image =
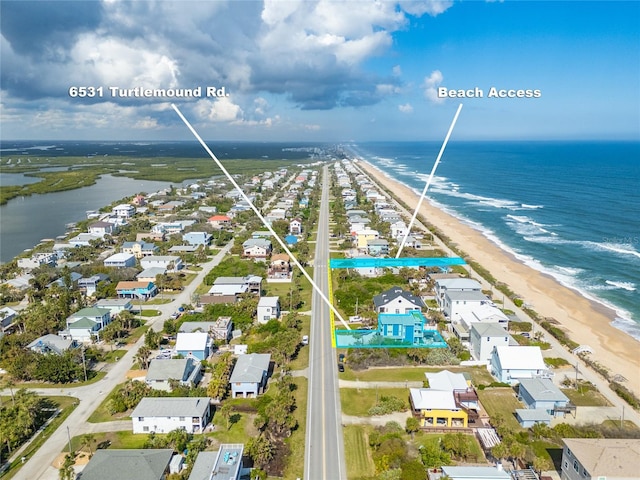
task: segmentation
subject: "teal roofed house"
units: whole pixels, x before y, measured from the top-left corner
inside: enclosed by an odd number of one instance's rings
[[[67,329],[67,334],[74,340],[81,342],[89,342],[94,336],[99,338],[99,332],[102,328],[110,323],[111,319],[110,309],[91,307],[82,309],[68,317],[66,321]]]

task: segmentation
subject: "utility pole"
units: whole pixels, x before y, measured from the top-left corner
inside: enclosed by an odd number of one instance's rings
[[[71,446],[71,439],[70,435],[69,426],[67,426],[68,441],[69,449],[69,453],[70,455],[72,451]]]
[[[86,383],[88,379],[87,376],[87,372],[85,356],[85,350],[84,345],[81,350],[82,354],[83,367],[84,373],[84,377]]]

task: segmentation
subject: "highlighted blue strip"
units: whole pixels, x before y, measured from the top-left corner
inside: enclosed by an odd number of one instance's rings
[[[464,259],[457,257],[414,258],[412,258],[407,257],[403,258],[362,258],[340,259],[330,259],[329,265],[331,269],[360,268],[373,268],[412,267],[439,267],[443,268],[456,265],[465,265]]]

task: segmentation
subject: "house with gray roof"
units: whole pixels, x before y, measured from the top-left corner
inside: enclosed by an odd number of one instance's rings
[[[124,450],[112,449],[100,449],[95,451],[90,460],[82,471],[82,480],[164,480],[169,473],[169,464],[173,455],[173,449],[128,449]]]
[[[75,340],[81,342],[87,342],[92,340],[92,337],[99,337],[99,331],[111,322],[111,313],[109,309],[93,307],[88,307],[80,310],[69,316],[66,321],[67,329],[65,333],[69,335]]]
[[[220,449],[216,452],[200,452],[196,458],[195,462],[188,480],[239,480],[243,473],[243,464],[242,459],[244,448],[244,444],[221,444]]]
[[[144,397],[131,414],[134,434],[141,433],[167,433],[176,429],[183,429],[189,433],[202,433],[211,418],[210,397]]]
[[[148,385],[155,390],[172,391],[171,380],[178,381],[181,385],[188,386],[196,386],[199,382],[201,378],[201,363],[192,358],[156,359],[152,360],[149,366],[145,380]]]
[[[518,399],[523,402],[528,409],[538,409],[543,410],[550,415],[556,416],[560,413],[564,415],[568,411],[575,411],[575,407],[570,402],[569,398],[548,378],[524,378],[520,380],[518,388]]]
[[[256,397],[263,392],[267,382],[270,360],[270,354],[261,354],[254,353],[239,356],[232,373],[229,382],[231,384],[232,398],[237,398],[240,394],[243,398]]]
[[[483,323],[477,322],[471,324],[471,330],[467,333],[470,344],[470,351],[475,360],[488,362],[492,355],[493,348],[497,346],[507,346],[511,344],[512,337],[508,333],[499,323]],[[464,341],[465,337],[462,323],[458,322],[453,324],[454,331],[459,338]]]
[[[70,338],[64,338],[60,336],[52,334],[48,334],[35,339],[34,341],[27,345],[27,348],[37,353],[62,355],[66,351],[77,346],[76,342]]]
[[[377,313],[407,313],[411,311],[421,311],[426,306],[421,298],[396,286],[373,297],[375,308]]]

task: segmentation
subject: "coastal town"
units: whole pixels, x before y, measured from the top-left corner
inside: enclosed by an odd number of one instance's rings
[[[640,404],[628,378],[601,365],[592,344],[577,343],[555,318],[538,313],[523,291],[514,291],[483,268],[483,258],[471,257],[424,212],[410,225],[418,197],[399,190],[381,171],[339,147],[325,158],[254,175],[234,175],[239,192],[222,175],[154,192],[140,192],[92,212],[58,238],[40,243],[1,267],[0,293],[2,393],[0,420],[1,478],[198,480],[330,478],[316,470],[334,462],[340,471],[336,479],[360,480],[471,479],[508,480],[636,478],[640,455]],[[331,311],[307,279],[309,274],[331,304]],[[337,456],[314,465],[326,452],[330,442]],[[335,413],[324,408],[337,396]]]

